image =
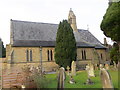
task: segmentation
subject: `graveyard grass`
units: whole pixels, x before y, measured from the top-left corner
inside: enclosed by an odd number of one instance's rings
[[[94,83],[94,85],[84,85],[84,83],[85,83],[87,79],[87,75],[86,71],[79,71],[75,74],[77,75],[73,77],[76,82],[76,84],[71,84],[67,83],[69,82],[69,77],[67,74],[65,82],[65,88],[102,88],[102,86],[99,74],[99,70],[95,71],[95,73],[96,77],[91,77],[91,79]],[[46,78],[50,79],[49,80],[49,82],[48,87],[51,88],[56,88],[57,86],[57,74],[49,74],[45,76],[47,77]],[[113,71],[109,70],[109,72],[111,76],[114,88],[118,88],[118,72],[117,71]]]

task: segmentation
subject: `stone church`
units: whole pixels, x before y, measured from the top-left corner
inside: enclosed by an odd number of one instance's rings
[[[9,43],[6,47],[6,59],[8,64],[17,65],[26,65],[26,64],[38,66],[42,61],[42,65],[45,71],[54,70],[54,69],[59,66],[55,63],[54,53],[55,55],[55,46],[56,36],[58,25],[59,24],[45,23],[37,22],[21,21],[15,20],[11,20],[10,23],[11,25],[10,30],[10,45]],[[76,21],[76,17],[72,10],[70,10],[69,13],[68,17],[68,21],[70,24],[73,30],[74,35],[76,40],[77,46],[77,61],[76,61],[78,66],[84,65],[90,62],[95,63],[93,64],[103,63],[108,60],[107,57],[106,47],[95,37],[88,31],[90,30],[78,29],[77,26]]]

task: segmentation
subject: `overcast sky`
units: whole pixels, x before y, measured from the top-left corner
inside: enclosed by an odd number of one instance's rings
[[[52,23],[59,24],[59,22],[63,20],[68,18],[68,14],[71,7],[73,11],[76,16],[77,21],[77,25],[78,29],[87,29],[87,25],[89,26],[89,30],[97,39],[103,43],[104,36],[102,31],[100,29],[100,24],[108,6],[108,0],[0,0],[0,37],[1,37],[4,44],[9,44],[10,40],[10,19],[16,20],[29,21],[37,22]],[[110,39],[107,39],[109,44],[110,43],[111,43]]]

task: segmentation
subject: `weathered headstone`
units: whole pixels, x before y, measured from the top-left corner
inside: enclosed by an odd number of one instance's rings
[[[60,88],[60,90],[64,88],[64,84],[65,76],[65,69],[62,67],[61,67],[58,74],[58,84],[57,89],[59,90]]]
[[[100,76],[102,83],[103,89],[107,90],[105,89],[108,88],[112,88],[109,90],[113,90],[113,88],[114,88],[112,83],[110,74],[109,73],[105,68],[101,68],[100,72]]]
[[[74,76],[76,75],[76,62],[74,61],[72,61],[71,70],[72,68],[71,73],[71,75]]]
[[[93,64],[88,64],[86,67],[86,72],[87,70],[88,77],[95,77],[94,71],[94,67]]]
[[[109,70],[109,66],[110,65],[106,64],[105,65],[106,70]]]
[[[90,75],[91,77],[95,77],[94,70],[94,65],[90,63]]]
[[[89,65],[86,65],[86,69],[88,77],[89,79],[90,75],[89,73],[90,69]]]
[[[94,76],[93,71],[91,72],[90,68],[90,64],[89,63],[86,67],[86,69],[88,77],[87,81],[83,84],[88,85],[90,85],[95,84],[91,81],[90,77],[93,76]]]
[[[95,70],[98,70],[98,65],[97,64],[93,65],[95,66]]]
[[[70,70],[69,72],[70,68],[69,65],[68,67],[67,65],[67,74],[70,75]]]
[[[100,70],[104,67],[103,66],[101,63],[99,66]]]

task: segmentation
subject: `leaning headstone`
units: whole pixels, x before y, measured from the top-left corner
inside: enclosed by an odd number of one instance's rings
[[[67,75],[70,75],[70,70],[69,72],[70,68],[69,65],[68,67],[67,65]]]
[[[112,88],[109,90],[113,90],[113,87],[114,89],[111,79],[111,77],[108,71],[104,68],[103,67],[100,71],[100,76],[102,83],[103,90],[104,88],[106,90],[106,88]]]
[[[105,65],[106,70],[109,70],[109,66],[110,65],[106,64]]]
[[[72,68],[71,73],[71,75],[74,76],[76,75],[76,62],[74,61],[72,61],[71,70]]]
[[[58,84],[57,89],[59,90],[60,88],[60,90],[64,88],[64,84],[65,76],[65,69],[62,67],[61,67],[58,74]]]

